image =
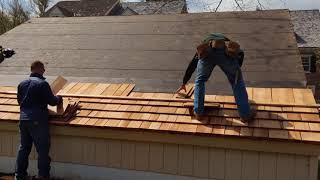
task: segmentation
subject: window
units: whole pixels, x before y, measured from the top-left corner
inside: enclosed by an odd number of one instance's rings
[[[311,71],[312,63],[311,65],[312,61],[312,55],[302,55],[302,64],[305,72],[306,72],[310,73]]]

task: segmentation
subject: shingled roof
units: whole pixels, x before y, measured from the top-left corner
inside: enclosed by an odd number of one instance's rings
[[[68,17],[79,16],[86,16],[84,17],[91,16],[104,16],[108,15],[111,10],[113,9],[116,4],[118,4],[118,0],[83,0],[79,1],[61,1],[56,4],[52,7],[46,12],[46,16],[50,16],[50,13],[56,8],[57,8],[62,12],[64,16]]]
[[[301,47],[320,47],[320,14],[319,10],[299,10],[295,11],[290,11],[292,22],[294,26],[294,30],[296,34],[297,38],[298,46]]]
[[[195,48],[206,34],[210,32],[222,32],[232,39],[240,43],[245,52],[245,58],[243,70],[245,79],[248,86],[259,87],[305,87],[305,78],[290,19],[289,10],[276,10],[272,11],[240,12],[231,12],[169,15],[81,17],[61,18],[35,18],[13,29],[0,37],[0,41],[4,46],[14,48],[18,54],[0,64],[0,85],[8,85],[15,86],[29,74],[31,61],[40,60],[46,62],[46,74],[49,80],[59,75],[66,77],[69,81],[84,82],[132,83],[136,84],[135,91],[150,92],[174,92],[181,83],[184,72],[195,52]],[[207,86],[208,94],[221,94],[231,93],[230,86],[224,74],[220,69],[216,68]]]
[[[80,1],[59,1],[52,7],[48,10],[47,10],[45,14],[46,16],[50,16],[51,12],[56,8],[58,8],[62,13],[65,17],[71,17],[78,13],[79,9]]]
[[[241,122],[238,115],[233,97],[229,96],[220,96],[212,95],[206,96],[206,103],[212,102],[219,103],[220,107],[212,110],[208,113],[202,119],[198,120],[193,116],[192,110],[183,105],[192,101],[191,99],[180,99],[174,98],[174,94],[158,93],[144,93],[130,92],[135,85],[123,84],[101,84],[79,83],[71,83],[59,92],[65,99],[79,101],[80,105],[78,109],[78,113],[70,120],[58,119],[52,116],[51,121],[54,125],[73,126],[80,126],[100,128],[143,131],[153,131],[163,133],[171,133],[213,136],[236,137],[243,138],[277,140],[282,140],[318,144],[320,140],[320,121],[318,107],[315,102],[312,93],[310,89],[274,88],[248,88],[247,90],[252,104],[258,110],[256,118],[253,123],[246,124]],[[0,120],[16,123],[19,117],[19,107],[17,103],[15,91],[8,91],[15,89],[11,89],[0,87]]]
[[[120,9],[117,14],[122,16],[123,11],[127,9],[128,8],[136,13],[140,15],[162,14],[176,14],[185,13],[187,12],[186,7],[186,1],[184,0],[176,0],[172,1],[157,1],[137,2],[125,2],[121,3],[122,9],[122,10]],[[131,15],[135,15],[134,13]]]

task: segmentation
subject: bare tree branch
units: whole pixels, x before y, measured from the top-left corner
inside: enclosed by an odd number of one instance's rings
[[[240,5],[237,0],[234,0],[234,1],[237,5],[238,8],[242,11],[244,11],[242,7]]]
[[[257,0],[257,4],[258,2],[259,7],[261,10],[266,9],[261,3],[260,0]]]
[[[8,17],[7,11],[4,4],[6,3],[2,0],[0,0],[0,35],[4,33],[12,28],[12,23],[9,16]]]
[[[41,17],[45,16],[45,13],[47,9],[48,8],[51,1],[52,0],[29,0],[30,2],[30,6],[33,12],[39,16]]]
[[[12,27],[18,26],[19,25],[23,23],[29,19],[29,12],[25,9],[20,1],[21,0],[11,0],[11,2],[9,4],[8,13],[11,18],[12,23]]]
[[[217,12],[219,7],[220,7],[221,4],[223,0],[220,0],[220,1],[216,8],[214,12]]]

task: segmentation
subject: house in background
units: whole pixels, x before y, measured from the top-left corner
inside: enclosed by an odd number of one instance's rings
[[[56,4],[47,11],[46,14],[47,17],[78,17],[97,16],[106,16],[112,13],[112,10],[119,4],[119,0],[81,0],[79,1],[61,1]]]
[[[82,0],[78,1],[61,1],[56,4],[49,9],[46,13],[46,17],[58,17],[93,16],[123,15],[136,15],[159,14],[176,14],[187,13],[187,6],[186,1],[182,0],[166,1],[158,1],[136,2],[128,2],[122,3],[118,0]]]
[[[186,1],[184,0],[176,0],[172,1],[157,1],[137,2],[126,2],[120,3],[117,10],[114,15],[141,15],[162,14],[178,14],[187,13],[187,8]]]
[[[96,16],[119,15],[139,15],[162,14],[176,14],[187,13],[187,8],[185,0],[163,1],[158,1],[136,2],[128,2],[122,3],[117,0],[82,0],[78,1],[61,1],[56,4],[47,11],[46,14],[47,17],[73,17],[78,16],[82,17],[89,16]]]
[[[301,56],[302,60],[302,64],[305,72],[307,81],[307,85],[314,91],[315,97],[318,102],[320,101],[320,65],[316,63],[320,61],[320,14],[319,10],[298,10],[296,11],[290,11],[291,20],[294,26],[294,29],[298,46]]]
[[[57,3],[52,7],[48,10],[46,12],[46,16],[49,17],[71,17],[76,16],[76,15],[78,12],[80,4],[80,1],[61,1]]]

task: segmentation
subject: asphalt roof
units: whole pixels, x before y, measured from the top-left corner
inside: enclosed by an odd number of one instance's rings
[[[295,11],[290,11],[292,22],[294,26],[294,30],[297,36],[297,40],[299,48],[300,47],[320,47],[320,14],[319,10],[299,10]]]
[[[90,16],[106,16],[114,7],[114,5],[118,4],[118,0],[81,0],[79,1],[60,1],[58,2],[46,12],[46,16],[50,16],[50,14],[53,10],[55,8],[59,8],[62,13],[67,17],[78,16],[85,16],[83,17]]]
[[[182,12],[186,11],[186,1],[184,0],[175,0],[171,1],[157,1],[137,2],[125,2],[121,3],[122,8],[124,9],[128,8],[141,15],[160,14],[175,14],[184,13]]]
[[[290,20],[289,10],[274,10],[273,11],[231,12],[191,14],[134,16],[73,17],[69,18],[37,18],[29,21],[0,36],[0,41],[3,46],[15,49],[17,54],[0,64],[0,85],[16,85],[29,74],[29,67],[32,61],[39,60],[46,62],[46,75],[51,79],[58,75],[64,75],[69,81],[84,82],[132,83],[136,84],[135,91],[152,92],[172,92],[181,84],[184,72],[195,52],[195,48],[206,34],[212,32],[222,32],[232,39],[240,43],[245,52],[244,70],[244,77],[248,86],[257,87],[304,87],[305,79],[297,46]],[[220,69],[216,67],[207,85],[208,94],[222,94],[230,93],[230,86],[225,76]]]

